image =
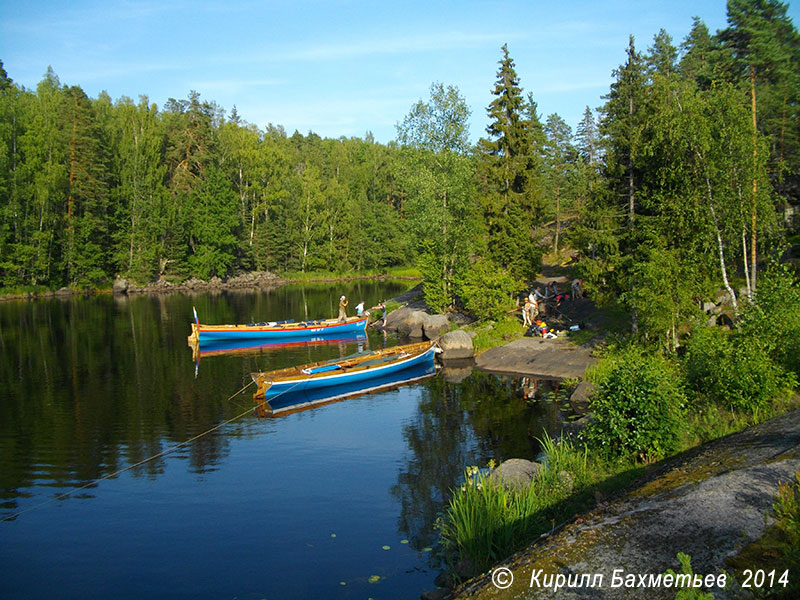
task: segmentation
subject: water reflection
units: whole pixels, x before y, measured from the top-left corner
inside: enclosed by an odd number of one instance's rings
[[[445,507],[451,490],[461,478],[465,467],[471,465],[485,466],[491,458],[498,462],[511,458],[535,459],[541,450],[540,440],[546,433],[556,437],[569,413],[558,393],[560,383],[556,381],[513,378],[473,371],[466,377],[469,366],[463,364],[454,369],[455,383],[440,376],[428,383],[414,421],[405,426],[403,434],[409,449],[408,459],[401,469],[392,492],[402,506],[398,528],[417,550],[435,544],[437,536],[435,524]]]
[[[55,579],[63,596],[148,597],[156,589],[174,589],[178,580],[192,597],[361,597],[406,598],[432,587],[436,558],[424,550],[436,546],[435,521],[466,466],[513,457],[536,458],[542,431],[556,432],[563,416],[563,403],[551,384],[536,383],[536,395],[525,398],[533,383],[471,371],[469,363],[394,389],[265,421],[252,417],[252,388],[231,399],[232,394],[250,382],[250,374],[352,354],[361,345],[374,349],[404,341],[371,329],[367,339],[204,356],[197,378],[186,345],[193,305],[216,322],[243,322],[335,314],[341,293],[373,305],[405,288],[361,283],[235,294],[73,298],[0,304],[0,517],[4,517],[143,461],[240,415],[248,416],[161,457],[72,497],[97,497],[89,502],[51,503],[1,527],[0,561],[6,566],[3,585],[9,596],[44,597]],[[380,591],[367,581],[371,575],[381,575]],[[271,570],[263,570],[263,556],[270,556]]]
[[[348,354],[367,344],[365,339],[338,340],[321,349],[308,346],[242,356],[221,356],[206,362],[196,378],[185,351],[193,303],[217,323],[304,317],[308,313],[322,315],[335,311],[341,292],[373,302],[403,291],[407,285],[390,282],[356,282],[333,286],[289,286],[248,294],[115,296],[67,297],[25,302],[0,302],[0,449],[0,497],[4,508],[13,510],[30,489],[43,486],[65,489],[80,486],[151,456],[207,430],[241,412],[241,405],[227,400],[231,393],[250,381],[249,373]],[[223,434],[211,434],[192,444],[182,455],[194,474],[215,469],[228,451],[229,442]],[[164,461],[156,460],[135,469],[137,476],[154,477],[164,471]]]

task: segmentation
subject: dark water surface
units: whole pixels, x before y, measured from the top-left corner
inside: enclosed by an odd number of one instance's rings
[[[475,372],[459,383],[442,373],[418,383],[270,419],[259,419],[252,413],[252,386],[230,398],[250,381],[250,373],[347,354],[367,345],[373,349],[404,342],[371,330],[368,340],[204,356],[195,364],[186,340],[194,304],[203,322],[214,323],[327,317],[336,315],[339,294],[347,294],[352,306],[362,299],[369,306],[405,290],[404,283],[360,282],[344,284],[289,286],[266,292],[127,297],[106,296],[0,303],[0,519],[0,556],[0,598],[359,598],[415,598],[432,586],[439,569],[434,522],[466,466],[514,457],[534,458],[540,447],[535,437],[558,428],[563,408],[542,385],[538,401],[525,400],[520,381]],[[219,428],[169,454],[114,474],[215,427]]]

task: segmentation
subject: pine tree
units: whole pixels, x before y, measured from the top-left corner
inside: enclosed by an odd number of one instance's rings
[[[757,136],[759,129],[764,130],[768,121],[759,123],[759,104],[783,104],[784,100],[774,101],[771,96],[783,97],[788,108],[790,94],[795,105],[793,112],[796,120],[797,112],[798,84],[800,77],[797,49],[800,45],[797,32],[787,14],[787,5],[775,0],[729,0],[727,7],[729,27],[719,34],[720,40],[733,56],[734,75],[746,84],[749,92],[752,127],[754,165],[759,163]],[[758,191],[758,181],[755,177],[752,182],[751,199],[750,248],[750,273],[752,288],[756,290],[759,217],[757,206]],[[776,132],[766,131],[768,138],[775,139],[780,136]]]
[[[554,215],[555,227],[553,237],[553,252],[557,255],[560,249],[560,239],[564,212],[572,203],[572,192],[571,187],[574,182],[576,151],[572,143],[572,134],[571,129],[563,119],[555,113],[548,117],[545,127],[546,140],[545,145],[545,154],[548,174],[547,183],[548,196],[550,200],[550,207]]]
[[[71,283],[87,284],[96,283],[108,278],[110,269],[109,206],[109,161],[106,147],[103,143],[101,130],[95,118],[90,101],[80,87],[72,86],[65,91],[62,122],[64,127],[63,133],[68,151],[68,180],[66,220],[67,224],[66,255],[67,280]]]

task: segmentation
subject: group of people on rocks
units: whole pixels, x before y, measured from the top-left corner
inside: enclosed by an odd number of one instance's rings
[[[545,286],[543,293],[537,286],[525,297],[522,309],[523,325],[527,328],[534,326],[547,331],[546,324],[538,318],[543,311],[540,304],[550,301],[554,301],[556,306],[560,306],[561,302],[570,298],[570,293],[559,292],[557,282],[553,280]],[[574,299],[583,298],[582,279],[576,278],[571,281],[571,297]]]

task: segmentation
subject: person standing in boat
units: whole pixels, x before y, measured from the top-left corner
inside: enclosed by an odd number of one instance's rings
[[[360,317],[364,315],[364,303],[362,300],[360,303],[356,305],[355,310],[356,308],[356,315]]]
[[[338,319],[341,321],[346,321],[347,318],[346,309],[348,302],[345,296],[341,295],[339,303],[339,310]]]

